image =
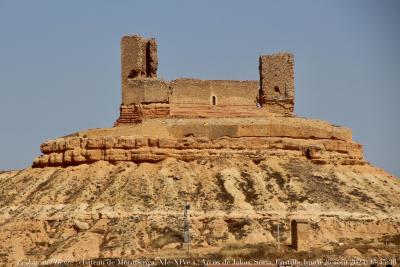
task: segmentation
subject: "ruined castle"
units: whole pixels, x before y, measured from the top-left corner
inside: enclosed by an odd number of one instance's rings
[[[54,140],[44,142],[41,146],[42,155],[36,158],[33,163],[33,167],[66,166],[105,161],[114,163],[123,161],[142,162],[156,162],[171,158],[187,161],[206,159],[241,157],[251,158],[257,161],[267,157],[303,158],[317,164],[364,164],[362,146],[352,140],[351,129],[333,125],[325,121],[302,118],[293,115],[294,105],[294,57],[288,53],[261,56],[259,60],[260,81],[250,81],[179,79],[167,81],[157,78],[158,59],[156,40],[133,35],[123,37],[121,41],[121,56],[122,100],[119,117],[112,128],[92,129],[79,132]]]
[[[43,142],[40,147],[42,154],[35,158],[30,169],[0,172],[2,204],[0,208],[0,261],[6,258],[18,263],[25,258],[29,260],[72,259],[105,259],[188,258],[192,256],[207,259],[264,256],[269,258],[274,255],[296,258],[321,255],[329,259],[338,259],[336,254],[363,255],[352,247],[359,242],[362,252],[376,256],[379,251],[367,247],[384,248],[381,255],[387,255],[386,248],[398,252],[400,198],[392,197],[400,194],[400,180],[368,163],[363,156],[362,145],[354,141],[350,129],[319,120],[294,116],[294,80],[293,55],[285,53],[259,57],[260,81],[238,81],[183,79],[165,81],[157,78],[158,63],[156,42],[137,36],[124,36],[121,41],[122,57],[122,100],[119,117],[113,127],[88,129]],[[182,206],[191,205],[189,217],[182,218]],[[292,249],[303,252],[296,255]],[[185,228],[190,220],[190,229]]]
[[[171,81],[166,81],[157,78],[158,59],[157,52],[157,45],[155,39],[146,39],[136,35],[131,36],[124,36],[121,41],[121,57],[122,101],[119,117],[116,124],[138,123],[147,118],[176,117],[204,117],[246,117],[281,116],[292,116],[294,107],[294,59],[292,54],[282,53],[272,55],[260,56],[259,63],[260,81],[254,81],[218,80],[178,79]]]

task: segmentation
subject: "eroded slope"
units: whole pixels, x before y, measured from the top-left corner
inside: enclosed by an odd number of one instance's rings
[[[191,204],[190,216],[192,249],[218,248],[229,243],[276,243],[276,222],[280,217],[282,241],[290,243],[289,218],[308,218],[312,223],[313,246],[317,246],[357,239],[370,242],[381,242],[385,236],[399,234],[400,186],[399,180],[383,171],[367,165],[319,165],[303,159],[286,157],[271,157],[264,160],[251,160],[247,158],[221,158],[214,160],[198,160],[187,162],[169,158],[158,163],[141,163],[125,162],[114,164],[102,161],[64,168],[54,167],[27,169],[20,171],[4,172],[0,174],[1,191],[0,208],[0,254],[3,261],[21,258],[41,259],[50,258],[72,259],[106,257],[136,257],[148,254],[162,248],[162,252],[178,250],[182,241],[183,205],[185,201]]]

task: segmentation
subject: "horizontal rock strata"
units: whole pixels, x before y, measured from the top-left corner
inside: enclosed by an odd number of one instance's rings
[[[341,140],[323,139],[307,139],[264,137],[247,137],[235,138],[225,137],[211,140],[206,137],[188,137],[179,139],[125,136],[115,137],[105,136],[103,137],[70,137],[57,139],[46,142],[41,145],[42,155],[35,159],[33,163],[33,167],[61,166],[75,165],[100,161],[118,162],[122,161],[145,162],[156,162],[171,157],[186,161],[224,157],[246,156],[256,160],[272,156],[305,157],[313,162],[322,164],[332,162],[339,164],[363,164],[362,146],[356,143]]]

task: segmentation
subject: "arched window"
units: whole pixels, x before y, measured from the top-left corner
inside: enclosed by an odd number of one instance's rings
[[[212,105],[216,105],[217,101],[216,103],[216,96],[212,96],[212,102],[211,100]]]

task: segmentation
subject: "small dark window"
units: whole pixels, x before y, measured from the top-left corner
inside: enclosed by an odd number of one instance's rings
[[[280,92],[279,87],[280,86],[275,86],[274,89],[274,91],[279,93]]]
[[[216,96],[212,96],[212,105],[216,105]]]

